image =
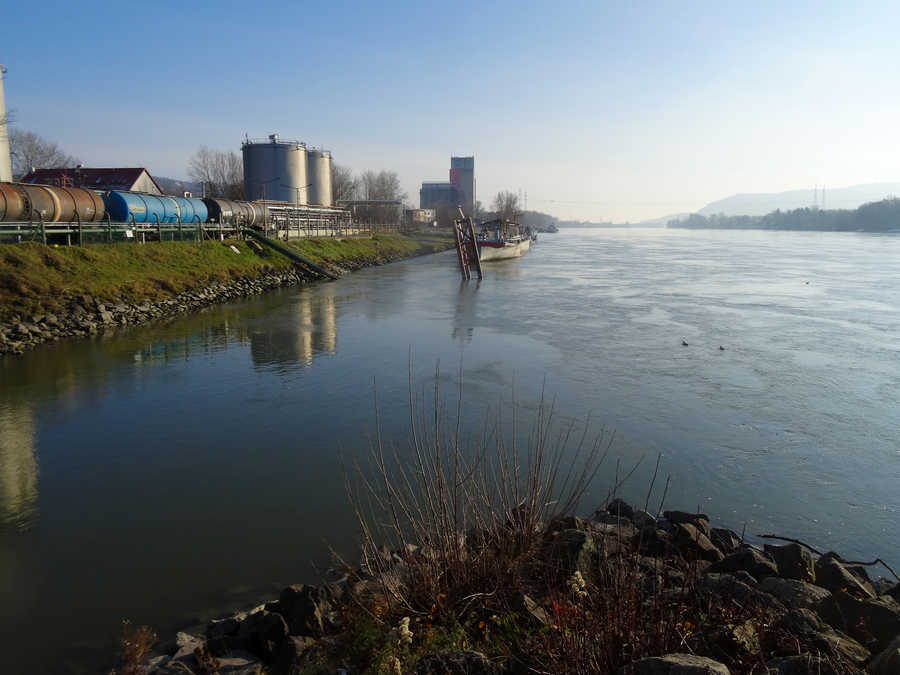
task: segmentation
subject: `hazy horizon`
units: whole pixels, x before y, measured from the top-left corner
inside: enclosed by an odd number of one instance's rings
[[[612,7],[499,3],[495,5],[401,3],[388,8],[337,3],[289,7],[263,2],[252,6],[166,2],[123,8],[95,2],[72,7],[53,1],[36,6],[14,5],[5,12],[8,26],[42,26],[39,49],[29,31],[9,31],[0,60],[10,70],[5,77],[6,100],[17,127],[38,133],[91,166],[140,165],[159,175],[186,179],[188,158],[201,146],[238,151],[243,133],[259,138],[273,132],[332,150],[336,162],[355,169],[395,169],[415,205],[422,180],[446,180],[450,154],[475,155],[479,197],[487,207],[498,189],[528,192],[528,207],[566,219],[637,221],[693,210],[730,195],[896,181],[900,176],[896,154],[900,133],[894,123],[900,95],[894,86],[898,50],[893,32],[900,8],[887,3],[863,3],[847,8],[807,3],[723,7],[718,3],[644,2]]]

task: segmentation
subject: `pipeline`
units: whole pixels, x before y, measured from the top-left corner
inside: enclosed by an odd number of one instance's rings
[[[300,254],[276,241],[269,238],[252,229],[243,229],[244,236],[249,236],[257,240],[293,260],[309,268],[315,272],[335,281],[338,277]]]

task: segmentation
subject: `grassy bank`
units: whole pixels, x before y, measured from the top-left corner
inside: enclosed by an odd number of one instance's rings
[[[60,311],[72,297],[89,295],[106,304],[129,303],[146,300],[153,302],[208,283],[255,276],[277,268],[288,268],[291,263],[281,255],[267,250],[256,252],[246,242],[207,242],[201,243],[164,242],[139,245],[117,244],[101,244],[84,247],[52,247],[34,242],[0,246],[0,322],[17,315],[27,318],[38,314]],[[291,243],[292,247],[317,262],[341,266],[350,263],[355,268],[446,249],[451,244],[449,238],[427,235],[378,234],[371,238],[333,239],[317,239]]]

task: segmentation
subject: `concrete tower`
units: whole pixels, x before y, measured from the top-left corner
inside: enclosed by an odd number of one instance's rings
[[[10,152],[3,83],[3,75],[7,70],[0,64],[0,182],[12,182],[12,176],[11,156]]]
[[[459,193],[460,204],[467,216],[474,216],[474,207],[477,199],[476,190],[476,183],[474,171],[474,156],[462,157],[455,157],[451,156],[450,178],[450,182],[455,186]]]

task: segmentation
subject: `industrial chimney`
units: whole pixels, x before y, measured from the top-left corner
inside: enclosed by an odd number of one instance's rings
[[[10,152],[5,102],[3,84],[3,76],[7,70],[0,64],[0,182],[12,182],[12,177],[11,156]]]

